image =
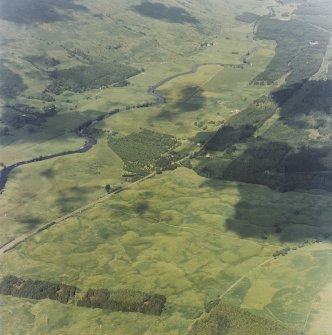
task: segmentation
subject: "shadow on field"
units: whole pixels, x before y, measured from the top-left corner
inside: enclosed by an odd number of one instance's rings
[[[29,226],[30,229],[36,228],[35,227],[43,222],[44,221],[40,218],[31,216],[23,216],[15,219],[19,221],[18,222],[24,225]]]
[[[205,144],[197,171],[200,175],[210,178],[206,185],[218,189],[222,187],[218,179],[267,186],[271,189],[257,189],[257,194],[251,193],[254,189],[239,183],[240,200],[235,209],[234,219],[229,219],[226,225],[228,229],[234,231],[241,237],[255,237],[265,239],[272,235],[277,237],[282,241],[302,241],[309,238],[328,237],[330,230],[329,219],[332,215],[332,199],[326,191],[332,192],[332,143],[330,139],[330,131],[332,123],[332,87],[331,80],[302,82],[291,86],[281,88],[272,94],[271,99],[280,112],[280,116],[270,128],[259,136],[255,136],[255,132],[268,120],[266,113],[270,116],[268,109],[271,100],[265,99],[255,103],[246,110],[238,114],[223,127]],[[315,193],[309,193],[305,190],[310,190]],[[205,158],[208,152],[210,158]]]
[[[176,103],[174,105],[175,108],[185,112],[189,112],[196,111],[204,107],[205,103],[206,103],[206,99],[203,95],[204,90],[199,86],[195,85],[189,85],[182,89],[180,93],[180,97]]]
[[[148,201],[144,200],[140,200],[134,204],[133,209],[137,214],[142,215],[150,209],[150,205]]]
[[[85,6],[76,4],[73,0],[0,0],[0,19],[20,24],[32,25],[47,22],[63,21],[71,19],[72,17],[71,13],[75,11],[83,11],[87,12],[88,10]]]
[[[189,85],[181,89],[179,93],[179,98],[175,102],[167,103],[166,105],[156,117],[158,119],[164,120],[173,121],[180,115],[184,113],[188,113],[197,111],[204,107],[206,103],[207,98],[203,95],[204,91],[200,86],[196,85]]]
[[[171,23],[178,23],[182,24],[187,23],[195,24],[199,22],[196,18],[189,13],[189,12],[182,8],[173,6],[169,7],[161,3],[152,3],[147,1],[140,4],[141,5],[132,6],[131,9],[136,12],[143,16],[149,17],[155,19]]]
[[[43,171],[40,173],[42,176],[47,178],[48,179],[53,179],[56,174],[57,173],[53,170],[55,169],[50,168],[48,169],[47,169]]]
[[[53,113],[46,110],[41,110],[27,105],[13,104],[7,104],[2,110],[0,129],[0,140],[3,144],[7,142],[12,143],[17,139],[26,143],[39,143],[47,141],[51,141],[57,138],[63,138],[64,143],[68,143],[79,138],[75,130],[78,126],[95,119],[104,113],[94,110],[88,110],[83,113],[72,110],[60,110],[56,109]],[[93,137],[97,138],[98,134],[94,132],[92,127],[84,132],[87,133],[93,133]]]
[[[303,85],[303,83],[298,83],[287,86],[274,92],[273,97],[278,106],[282,106],[281,111],[281,116],[283,123],[296,128],[316,128],[322,130],[327,120],[327,116],[332,115],[332,79],[327,80],[309,81]],[[291,100],[290,98],[296,94],[300,95],[299,99]],[[307,118],[312,115],[311,119]],[[290,103],[286,103],[289,101],[290,99]]]
[[[22,77],[18,74],[14,72],[2,64],[0,64],[0,97],[3,99],[12,99],[16,98],[19,94],[27,88],[27,87],[24,83]]]
[[[67,188],[59,191],[59,197],[54,203],[53,207],[59,208],[60,212],[64,214],[72,211],[87,203],[91,199],[90,194],[97,191],[101,187],[97,186],[77,186],[75,187]]]
[[[24,127],[25,126],[30,126],[29,132],[32,133],[37,132],[39,127],[45,123],[49,117],[55,116],[59,111],[53,103],[44,104],[43,110],[23,104],[18,103],[15,99],[25,91],[27,87],[25,84],[21,75],[13,71],[1,63],[0,68],[0,97],[5,101],[1,111],[1,119],[0,136],[11,136],[13,131]],[[30,141],[29,138],[24,138],[25,141]]]

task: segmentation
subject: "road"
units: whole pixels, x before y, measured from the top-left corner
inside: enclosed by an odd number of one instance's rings
[[[116,109],[103,115],[99,116],[95,119],[86,121],[76,128],[76,132],[79,136],[84,137],[86,141],[84,146],[76,150],[64,152],[42,157],[36,158],[26,161],[18,162],[6,167],[0,171],[0,193],[4,191],[4,188],[8,178],[9,173],[15,168],[19,166],[66,155],[88,152],[97,142],[96,140],[84,134],[84,130],[92,125],[120,112],[128,111],[128,106],[120,109]],[[79,214],[92,207],[141,182],[154,176],[156,172],[154,172],[130,184],[118,191],[110,193],[87,204],[63,216],[39,226],[32,230],[13,239],[0,247],[0,258],[7,252],[34,235],[52,226],[60,223],[77,214]],[[163,79],[148,88],[147,92],[157,100],[153,105],[159,105],[166,102],[165,98],[157,93],[156,89],[167,82],[181,76],[196,73],[200,67],[208,65],[218,65],[222,67],[242,67],[249,65],[248,63],[231,64],[213,63],[203,63],[201,64],[194,64],[190,70],[186,72],[176,74]],[[240,58],[241,63],[244,56],[247,57],[259,49],[251,34],[246,37],[254,44],[254,48],[248,51],[242,56]],[[185,157],[180,160],[176,163],[181,163],[186,157]]]
[[[7,252],[14,248],[29,238],[38,233],[64,221],[75,215],[80,214],[84,211],[93,207],[96,205],[105,201],[119,193],[134,186],[135,185],[153,177],[156,173],[154,172],[114,192],[105,195],[79,208],[56,219],[46,223],[28,232],[17,237],[4,245],[0,249],[0,258]]]

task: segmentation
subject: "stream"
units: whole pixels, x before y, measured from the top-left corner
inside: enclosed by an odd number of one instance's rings
[[[247,61],[247,57],[251,55],[258,50],[258,46],[256,44],[255,47],[244,54],[240,59],[241,63],[237,64],[208,63],[196,64],[192,66],[191,70],[170,76],[163,79],[148,88],[147,93],[158,101],[139,104],[135,106],[130,105],[122,108],[118,108],[90,120],[84,122],[75,129],[75,132],[79,137],[84,138],[85,142],[83,146],[78,149],[66,151],[49,155],[39,157],[28,160],[20,161],[8,166],[5,166],[0,172],[0,194],[4,192],[9,175],[14,169],[20,166],[64,156],[81,153],[84,153],[90,150],[93,146],[97,144],[97,140],[87,134],[87,129],[91,126],[113,115],[130,110],[155,106],[166,103],[166,98],[157,93],[156,90],[162,85],[178,77],[196,73],[200,67],[208,65],[218,65],[222,67],[243,68],[251,64]],[[253,33],[247,34],[247,39],[254,43]]]

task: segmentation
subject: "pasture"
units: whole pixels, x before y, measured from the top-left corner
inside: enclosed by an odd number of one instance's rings
[[[250,0],[186,2],[186,7],[173,0],[162,3],[131,1],[83,0],[78,3],[48,0],[41,8],[41,14],[54,8],[53,17],[34,16],[29,10],[23,23],[8,8],[0,14],[0,29],[6,37],[1,41],[3,66],[1,70],[9,79],[1,84],[0,162],[6,165],[19,161],[83,147],[83,140],[73,131],[85,121],[95,119],[115,109],[154,101],[147,89],[166,78],[179,75],[157,87],[157,92],[166,98],[166,104],[144,108],[132,108],[95,123],[89,130],[98,143],[88,152],[38,162],[15,169],[10,175],[5,191],[0,196],[0,244],[96,200],[106,194],[105,185],[109,184],[112,189],[129,185],[131,181],[125,177],[129,166],[150,172],[157,170],[160,159],[172,155],[178,169],[159,173],[56,225],[35,235],[1,257],[0,278],[9,275],[75,286],[86,292],[90,289],[131,290],[164,295],[167,299],[166,307],[160,316],[92,309],[46,300],[37,301],[8,296],[0,296],[0,325],[4,334],[40,334],[189,335],[202,326],[215,301],[243,308],[229,314],[244,316],[244,320],[263,317],[275,324],[312,335],[327,335],[331,276],[330,269],[332,196],[324,190],[297,190],[281,193],[262,185],[241,183],[238,177],[230,181],[207,178],[184,166],[197,168],[200,163],[219,171],[226,167],[232,177],[243,168],[243,164],[263,155],[262,167],[274,166],[287,145],[296,147],[301,143],[311,144],[317,140],[328,143],[330,123],[328,112],[321,109],[319,116],[299,112],[306,102],[296,106],[297,115],[291,114],[295,102],[303,99],[308,92],[313,95],[321,88],[310,80],[291,102],[281,107],[268,95],[286,81],[289,59],[297,50],[287,53],[280,47],[280,34],[270,34],[267,28],[295,27],[294,33],[282,46],[289,46],[309,23],[280,22],[275,19],[288,19],[296,7],[289,4],[281,5],[271,1]],[[250,140],[236,144],[226,152],[207,152],[204,146],[222,126],[229,125],[240,128],[253,120],[257,128],[249,129]],[[327,33],[320,29],[330,28],[325,18],[306,40],[302,35],[299,45],[311,51],[307,44],[317,37],[321,43],[317,51],[314,65],[301,73],[310,76],[317,70],[327,44]],[[253,23],[236,20],[237,15],[248,12],[260,16],[269,14],[273,5],[276,17],[263,19],[255,41],[253,37]],[[58,112],[37,124],[16,107],[27,106],[37,112],[54,105]],[[99,77],[107,64],[119,64],[121,75],[112,80]],[[300,56],[292,59],[297,76],[303,67]],[[319,72],[324,77],[330,54],[328,52]],[[176,6],[181,6],[181,15],[174,18],[172,14]],[[269,83],[251,85],[258,77]],[[20,90],[11,91],[7,86],[18,84]],[[251,163],[247,173],[261,167]],[[306,21],[316,25],[318,20],[310,16]],[[328,154],[323,160],[327,167],[331,159]],[[38,0],[29,0],[32,9]],[[190,73],[194,65],[200,65]],[[1,5],[9,0],[0,0]]]
[[[85,333],[93,332],[102,334],[106,327],[116,334],[171,333],[184,334],[194,319],[198,318],[203,311],[206,303],[217,298],[247,309],[253,313],[298,329],[304,324],[312,300],[327,281],[328,242],[314,243],[290,252],[285,256],[272,257],[273,253],[286,244],[275,231],[274,222],[282,217],[288,217],[287,235],[310,228],[299,224],[294,208],[309,201],[321,211],[331,199],[330,195],[305,194],[293,192],[281,194],[265,187],[227,182],[217,182],[213,185],[190,170],[179,168],[149,180],[87,211],[35,236],[3,257],[1,263],[1,276],[12,274],[26,278],[53,281],[55,277],[60,282],[82,288],[132,289],[162,294],[167,297],[166,309],[160,318],[140,317],[139,323],[135,314],[115,313],[110,314],[100,310],[87,311],[73,306],[59,306],[47,301],[37,302],[19,301],[15,298],[6,297],[6,312],[1,311],[1,315],[8,315],[8,311],[15,307],[24,320],[35,319],[33,326],[25,325],[31,333],[43,329],[52,334],[58,332]],[[72,322],[83,312],[90,321],[89,325]],[[44,319],[50,308],[60,311],[56,319]],[[322,216],[317,225],[320,229],[329,223]],[[253,195],[244,203],[239,196],[246,193]],[[11,324],[4,316],[5,328],[10,333]],[[290,241],[286,245],[296,247],[300,242]],[[67,313],[66,322],[63,316]]]

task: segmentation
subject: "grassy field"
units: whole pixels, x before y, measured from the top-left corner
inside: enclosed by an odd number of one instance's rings
[[[42,18],[31,17],[31,24],[23,31],[9,12],[0,23],[1,30],[6,37],[3,41],[4,46],[2,56],[6,67],[21,78],[26,88],[16,98],[2,99],[2,105],[22,103],[31,106],[43,106],[46,102],[42,93],[52,82],[49,75],[55,70],[66,71],[76,67],[118,61],[140,69],[144,68],[145,72],[129,80],[131,85],[123,88],[114,87],[86,91],[80,94],[68,91],[60,95],[49,94],[61,112],[54,117],[48,118],[41,128],[27,124],[23,129],[9,129],[10,136],[1,136],[1,162],[8,164],[18,160],[32,158],[37,151],[41,154],[55,153],[61,146],[66,150],[73,149],[81,140],[70,134],[71,130],[81,122],[98,114],[129,103],[134,104],[150,100],[146,92],[148,87],[163,78],[189,69],[194,63],[240,63],[239,56],[231,51],[243,53],[250,47],[250,43],[246,38],[246,33],[253,29],[247,24],[239,24],[233,18],[232,14],[237,12],[242,3],[225,6],[214,2],[206,8],[204,4],[198,4],[190,9],[200,20],[200,26],[185,23],[171,23],[143,16],[133,10],[124,10],[131,5],[126,2],[116,1],[111,4],[101,1],[95,2],[85,1],[76,13],[70,13],[70,20],[62,21],[56,17],[49,23],[44,23]],[[258,10],[259,1],[251,1],[245,6]],[[214,42],[213,47],[200,47],[201,43]],[[215,14],[222,6],[223,10],[221,19]],[[269,45],[269,53],[264,56],[272,57],[272,49]],[[10,53],[13,43],[16,45],[14,54]],[[178,36],[179,27],[184,35]],[[79,34],[84,34],[84,39],[78,38]],[[34,26],[33,19],[40,23]],[[2,128],[9,127],[4,122]],[[7,0],[3,0],[5,9]],[[204,10],[210,14],[202,14]],[[264,8],[258,11],[264,13]],[[33,145],[38,143],[38,149]]]
[[[262,235],[273,227],[274,217],[288,215],[290,221],[295,220],[294,207],[315,199],[316,206],[330,200],[330,195],[322,196],[319,202],[315,194],[288,193],[286,197],[264,187],[222,182],[209,186],[208,181],[189,170],[181,168],[150,180],[53,228],[39,234],[2,258],[1,263],[1,277],[9,273],[26,278],[58,281],[82,288],[132,289],[163,294],[167,297],[167,306],[160,319],[142,315],[137,327],[133,327],[137,320],[136,315],[90,311],[72,306],[60,306],[50,302],[19,302],[17,298],[6,298],[6,312],[1,311],[4,327],[11,333],[12,318],[5,317],[13,307],[24,320],[34,320],[31,327],[27,321],[25,333],[45,331],[56,334],[60,332],[103,334],[106,327],[115,334],[153,334],[184,334],[194,319],[203,312],[205,303],[219,297],[225,302],[240,306],[260,315],[296,328],[303,326],[312,300],[327,280],[327,253],[330,248],[328,243],[318,243],[290,252],[286,256],[272,257],[273,252],[284,246],[277,234],[270,233],[265,238],[255,237],[244,238],[231,228],[240,224],[245,235],[247,227]],[[246,192],[256,195],[246,205],[242,204],[243,218],[237,217],[234,209],[240,201],[239,195]],[[82,313],[86,313],[90,323],[87,331],[85,322],[77,324],[74,320]],[[56,318],[45,318],[49,311],[54,308],[59,311]],[[262,204],[260,211],[252,212],[251,207],[258,208],[256,201]],[[294,222],[288,229],[297,229],[298,223]],[[288,242],[289,247],[295,246],[300,242]],[[60,316],[67,313],[67,322]],[[327,225],[322,218],[320,225]],[[285,204],[281,208],[281,198]],[[280,204],[276,211],[275,203]]]
[[[211,65],[201,66],[196,73],[182,76],[174,79],[161,86],[157,91],[166,98],[166,104],[160,107],[153,107],[142,110],[134,110],[114,116],[103,123],[101,129],[111,129],[122,133],[129,134],[139,128],[147,128],[169,134],[181,139],[193,139],[198,133],[217,130],[221,123],[228,119],[241,108],[247,106],[259,94],[263,94],[271,88],[266,86],[258,87],[249,85],[250,81],[261,68],[263,59],[267,63],[269,53],[261,51],[257,55],[257,65],[249,68],[240,69],[232,68],[225,68],[218,65]],[[238,96],[235,100],[233,95]],[[190,70],[189,66],[186,71]]]
[[[219,63],[227,62],[240,63],[238,54],[232,54],[232,49],[235,44],[242,47],[237,52],[241,53],[251,45],[245,35],[253,29],[249,24],[238,25],[230,14],[238,11],[237,6],[230,6],[226,12],[222,11],[222,18],[214,16],[212,26],[206,16],[201,19],[203,30],[189,24],[177,23],[173,26],[163,21],[143,17],[132,11],[123,11],[126,5],[119,1],[109,4],[86,2],[90,12],[80,11],[73,15],[71,20],[32,25],[23,30],[17,25],[7,21],[0,21],[2,29],[8,37],[3,55],[6,67],[21,77],[27,89],[13,99],[3,99],[2,104],[22,104],[40,109],[49,104],[54,104],[59,111],[55,116],[47,118],[41,126],[27,124],[18,130],[3,123],[3,127],[9,128],[8,135],[0,137],[0,162],[8,165],[18,161],[78,148],[83,145],[83,140],[72,131],[84,121],[116,108],[154,100],[147,93],[147,88],[165,77],[190,70],[193,64],[210,62]],[[105,131],[116,131],[125,136],[142,128],[174,136],[182,143],[177,150],[186,153],[195,151],[197,142],[201,142],[200,132],[214,131],[237,109],[247,105],[256,95],[268,91],[267,87],[252,87],[248,84],[268,63],[273,54],[274,44],[265,42],[252,59],[253,66],[241,70],[223,68],[217,65],[201,66],[195,74],[176,78],[159,88],[170,101],[164,106],[135,110],[114,116],[99,123],[97,127]],[[83,196],[75,202],[78,206],[100,194],[104,183],[121,184],[122,164],[109,149],[98,143],[91,153],[66,157],[22,167],[12,173],[4,194],[0,199],[3,216],[4,228],[1,232],[1,243],[5,242],[16,234],[29,229],[29,225],[20,222],[32,221],[32,225],[44,222],[58,215],[62,198],[74,198],[76,194],[69,190],[81,184],[87,185]],[[42,92],[52,83],[48,74],[55,70],[63,71],[79,66],[110,61],[124,61],[145,72],[129,79],[130,86],[94,89],[78,93],[67,91],[60,95],[49,93],[47,99],[55,101],[45,102]],[[94,172],[104,159],[111,163],[109,171]],[[153,37],[163,40],[156,48],[144,44]],[[213,48],[200,47],[200,43],[209,41],[211,35],[215,41]],[[14,56],[9,53],[12,43],[9,37],[15,40],[16,47]],[[202,87],[196,92],[187,91],[190,84]],[[52,169],[52,176],[39,178],[48,169]],[[184,31],[185,39],[178,37],[179,26]],[[247,7],[258,7],[258,1],[252,1]],[[176,53],[170,51],[175,45],[180,45]],[[193,109],[193,111],[182,113],[182,108]],[[233,93],[239,98],[234,104]],[[43,185],[37,189],[33,186],[37,183]],[[75,171],[68,178],[67,171]],[[136,25],[127,25],[133,19]],[[24,57],[20,57],[20,51],[24,50]],[[73,208],[75,201],[71,205],[62,207]],[[84,33],[85,38],[76,38]],[[91,13],[96,15],[90,21]],[[97,32],[98,42],[94,39]],[[223,27],[220,31],[220,19]],[[225,89],[226,81],[230,85]],[[91,163],[85,164],[85,159]]]
[[[109,149],[106,136],[99,140],[99,145],[83,155],[79,154],[59,158],[49,161],[38,162],[24,167],[18,168],[10,175],[6,190],[1,196],[0,200],[1,204],[0,214],[2,219],[2,223],[0,242],[2,244],[19,234],[27,231],[39,224],[50,221],[95,199],[105,193],[104,185],[109,184],[113,186],[122,184],[122,161]]]
[[[320,334],[325,335],[329,334],[331,327],[331,321],[329,317],[331,310],[331,306],[329,302],[331,301],[331,283],[329,283],[314,300],[312,304],[312,308],[308,317],[311,322],[309,323],[308,332],[309,335]],[[331,256],[331,252],[328,252],[329,262]],[[331,279],[331,274],[329,270],[329,276]]]
[[[266,20],[284,19],[297,8],[291,4],[281,5],[269,0],[201,1],[180,3],[174,0],[163,3],[131,1],[82,0],[78,3],[45,1],[40,13],[54,9],[52,17],[36,16],[29,12],[39,1],[30,0],[24,27],[7,7],[0,14],[0,29],[5,35],[1,42],[4,71],[9,80],[1,83],[0,162],[8,165],[24,159],[80,148],[84,142],[73,131],[81,123],[117,108],[153,101],[146,89],[164,78],[190,71],[193,65],[202,64],[195,73],[181,75],[158,87],[157,92],[166,98],[166,104],[121,112],[94,125],[93,133],[99,142],[88,152],[35,163],[15,169],[10,176],[4,193],[0,195],[0,245],[29,230],[89,203],[106,194],[105,185],[110,184],[112,188],[128,185],[125,164],[132,163],[127,151],[129,145],[136,163],[155,171],[154,162],[167,153],[179,158],[195,155],[220,127],[233,121],[239,125],[246,109],[253,104],[263,110],[259,97],[266,96],[287,78],[268,85],[249,84],[273,64],[277,42],[269,39],[252,41],[253,24],[236,20],[236,15],[247,12],[265,16],[274,8],[275,17]],[[115,312],[61,304],[50,300],[37,301],[6,296],[0,296],[0,334],[49,334],[180,335],[188,333],[197,320],[203,317],[209,302],[218,299],[223,303],[240,307],[253,314],[312,335],[328,334],[329,320],[331,230],[330,225],[332,198],[330,193],[316,190],[279,193],[264,186],[203,178],[190,169],[180,167],[175,170],[164,172],[129,189],[30,238],[0,258],[0,278],[8,274],[25,278],[74,285],[86,292],[89,288],[115,290],[130,289],[166,295],[166,308],[160,316]],[[290,103],[281,109],[276,106],[269,117],[256,121],[261,127],[251,132],[255,142],[261,137],[270,143],[280,141],[296,146],[305,141],[329,141],[329,113],[321,113],[319,130],[313,115],[289,115],[294,105]],[[137,69],[140,73],[128,79],[124,87],[89,84],[82,90],[75,87],[80,81],[96,74],[89,71],[116,62],[124,69]],[[54,104],[58,112],[37,126],[18,111],[23,126],[16,127],[9,110],[24,105],[39,111]],[[201,159],[215,168],[227,162],[250,158],[247,143],[238,143],[234,151],[223,154],[203,152]],[[56,94],[47,88],[57,83],[51,77],[55,70],[62,74],[75,74],[74,83],[66,83]],[[241,57],[256,45],[257,49],[247,60],[249,64],[240,69],[220,64],[241,64]],[[309,83],[297,97],[303,100],[305,91],[313,94],[319,87]],[[8,95],[7,83],[19,82],[21,90]],[[183,16],[170,15],[180,5]],[[276,147],[261,145],[266,154]],[[300,121],[307,122],[307,127],[297,127]],[[79,69],[89,69],[80,77]],[[308,18],[308,22],[315,23],[318,19]],[[188,160],[178,165],[189,166]],[[1,7],[9,0],[0,0]],[[326,53],[325,68],[329,61]]]

